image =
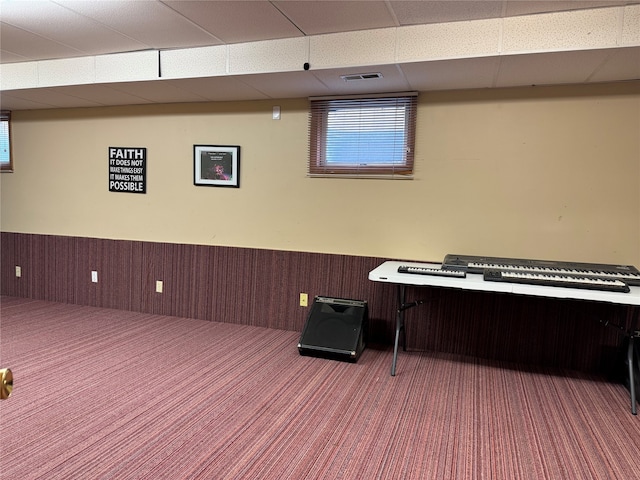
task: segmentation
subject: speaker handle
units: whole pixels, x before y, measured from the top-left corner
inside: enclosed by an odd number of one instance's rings
[[[10,396],[13,389],[13,376],[11,370],[8,368],[2,368],[0,371],[0,399],[2,400],[6,399]]]

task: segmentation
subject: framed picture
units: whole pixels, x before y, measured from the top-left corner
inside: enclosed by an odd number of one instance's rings
[[[240,146],[208,145],[194,145],[194,184],[200,186],[207,186],[230,187],[239,188],[240,153]]]

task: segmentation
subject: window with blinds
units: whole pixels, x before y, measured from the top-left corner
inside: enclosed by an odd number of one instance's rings
[[[308,172],[309,176],[338,176],[412,178],[413,173],[417,93],[411,93],[340,97],[310,98],[309,130],[310,146]]]
[[[8,111],[0,111],[0,170],[9,172],[13,171],[13,166],[11,150],[11,144],[10,125],[11,113]]]

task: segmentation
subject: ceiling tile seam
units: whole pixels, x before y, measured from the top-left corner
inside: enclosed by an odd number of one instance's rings
[[[507,16],[508,8],[508,1],[510,0],[502,0],[501,11],[501,18],[505,18]]]
[[[616,42],[618,46],[622,46],[624,43],[624,31],[625,11],[624,9],[620,9],[617,16],[618,28],[617,36],[616,38]]]
[[[620,46],[635,46],[640,45],[640,32],[636,32],[636,38],[635,43],[632,38],[628,44],[624,41],[625,35],[625,27],[627,19],[631,22],[634,18],[638,19],[638,24],[640,24],[640,4],[635,5],[628,5],[620,9],[620,13],[619,20],[620,24],[619,29],[620,36],[619,40]]]
[[[393,37],[394,41],[394,45],[393,58],[396,65],[400,65],[401,63],[399,60],[399,27],[395,27],[394,29],[394,33]]]
[[[235,80],[241,83],[245,86],[259,93],[265,97],[267,97],[263,100],[270,100],[274,99],[274,97],[261,89],[261,88],[246,82],[241,78],[239,77],[234,77]],[[207,100],[210,101],[212,100]]]
[[[506,11],[507,7],[507,0],[504,0],[502,9],[503,17],[499,23],[498,28],[499,29],[498,36],[497,53],[498,59],[498,63],[496,68],[494,69],[491,82],[491,88],[497,87],[499,79],[501,76],[501,71],[504,61],[503,43],[504,37],[504,26],[505,20],[504,15]]]
[[[192,25],[202,32],[218,42],[217,44],[226,44],[223,40],[212,33],[201,25],[179,11],[167,4],[163,0],[159,0],[158,3],[180,17],[186,22]]]
[[[29,29],[23,27],[3,20],[1,23],[5,23],[5,24],[34,36],[48,41],[79,53],[79,54],[83,54],[85,52],[65,43],[50,37],[42,35]],[[12,54],[17,56],[24,57],[23,55],[7,50],[6,51]]]
[[[85,97],[79,96],[65,92],[56,92],[59,93],[57,94],[62,96],[79,100],[86,102],[92,103],[91,107],[100,107],[107,106],[107,105],[103,103],[93,99],[89,99]],[[61,106],[59,105],[52,105],[57,108],[61,108]]]
[[[47,103],[26,98],[18,95],[19,96],[6,95],[6,98],[12,99],[10,98],[18,99],[29,102],[30,104],[34,106],[34,108],[46,108],[44,109],[53,108],[59,108],[59,106],[51,103]]]
[[[170,80],[164,80],[166,81],[175,88],[180,91],[185,92],[191,95],[194,95],[200,99],[199,101],[202,102],[208,102],[211,100],[203,96],[198,93],[193,92],[183,88],[180,85],[179,79],[172,79]]]
[[[407,91],[411,91],[416,90],[408,79],[406,74],[402,68],[397,62],[394,66],[399,75],[402,79],[407,87],[406,89]]]
[[[503,17],[499,23],[498,29],[499,27],[498,40],[498,46],[497,44],[498,55],[502,55],[503,53],[503,44],[505,31],[504,24],[504,19]]]
[[[154,103],[153,99],[144,97],[130,91],[122,90],[116,87],[120,84],[117,83],[113,84],[105,83],[101,83],[97,85],[99,85],[125,95],[137,98],[144,101],[146,103],[150,104]],[[110,106],[107,104],[103,104],[103,106]]]
[[[125,38],[132,41],[136,42],[138,44],[146,46],[145,50],[148,49],[153,49],[153,46],[149,45],[148,43],[132,37],[125,33],[114,28],[110,25],[92,16],[89,16],[73,8],[68,4],[63,4],[54,0],[51,2],[56,4],[66,10],[73,13],[73,14],[83,18],[88,22],[99,26],[117,35]],[[74,48],[74,50],[78,50],[80,53],[80,50]],[[113,52],[116,53],[123,53],[121,52]]]
[[[583,79],[584,83],[590,83],[595,75],[597,75],[614,56],[618,54],[617,50],[612,52],[608,52],[599,64],[594,67],[592,71],[588,74],[584,80]]]
[[[394,9],[389,0],[384,0],[384,3],[387,10],[389,14],[393,21],[393,23],[395,27],[399,27],[400,23],[398,19]]]
[[[270,1],[269,2],[274,9],[288,22],[304,36],[306,37],[307,33],[294,22],[276,3],[277,2]]]

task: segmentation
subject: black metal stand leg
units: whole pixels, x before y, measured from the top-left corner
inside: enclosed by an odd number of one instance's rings
[[[395,376],[396,372],[397,357],[398,353],[399,339],[401,334],[404,334],[404,311],[403,307],[405,300],[405,285],[398,285],[398,307],[396,317],[396,330],[395,335],[393,359],[391,371],[391,376]],[[403,350],[406,350],[406,337],[403,337]]]
[[[394,346],[393,360],[392,365],[391,372],[391,376],[395,376],[396,372],[396,368],[398,352],[398,348],[400,332],[403,327],[401,326],[401,322],[399,318],[397,318],[396,326],[396,330]],[[396,317],[398,317],[403,314],[399,310]]]
[[[627,350],[628,378],[631,401],[631,411],[633,415],[637,415],[637,402],[635,372],[636,367],[640,372],[640,353],[635,350],[635,344],[637,340],[640,340],[640,307],[634,307],[632,315],[631,327],[628,332],[629,340]]]
[[[629,338],[628,349],[627,353],[628,363],[629,384],[631,400],[631,410],[633,415],[637,415],[637,407],[635,386],[634,363],[636,360],[634,352],[634,341],[635,337],[633,333]]]
[[[635,350],[636,366],[637,367],[636,371],[640,372],[640,352],[637,351],[639,350]],[[633,409],[632,407],[632,413],[637,416],[637,411],[635,405]],[[640,331],[636,331],[636,336],[635,338],[640,340]],[[635,382],[634,384],[634,390],[633,390],[636,395],[636,401],[637,399],[637,395],[638,393],[635,388]]]

